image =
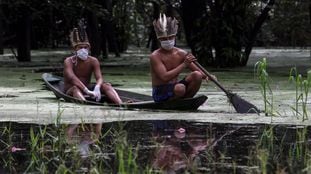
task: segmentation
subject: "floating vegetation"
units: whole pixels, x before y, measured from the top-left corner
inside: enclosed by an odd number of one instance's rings
[[[17,97],[19,96],[8,94],[2,94],[4,95],[0,95],[0,98],[12,98]]]

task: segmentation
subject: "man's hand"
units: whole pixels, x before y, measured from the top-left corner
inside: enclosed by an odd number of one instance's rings
[[[193,62],[197,60],[191,53],[187,53],[185,57],[185,58],[184,62],[187,67],[189,67],[189,65]]]
[[[93,91],[95,98],[95,99],[97,102],[101,100],[101,94],[100,89],[100,85],[96,85]]]
[[[83,90],[84,93],[92,97],[95,97],[95,93],[92,91],[90,91],[86,86]]]
[[[217,81],[217,77],[216,76],[211,74],[210,76],[216,81]],[[207,81],[212,80],[207,76],[205,80]]]

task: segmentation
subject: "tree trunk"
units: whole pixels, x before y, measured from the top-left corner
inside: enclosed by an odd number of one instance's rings
[[[30,54],[31,48],[31,16],[30,12],[26,9],[24,9],[24,12],[22,18],[21,16],[17,22],[17,41],[16,39],[17,45],[17,58],[19,62],[30,62],[31,60],[31,52]]]
[[[50,25],[48,33],[49,35],[49,44],[51,47],[52,48],[56,48],[55,40],[54,35],[55,37],[54,31],[55,33],[55,29],[54,25],[55,27],[54,12],[53,7],[50,3],[49,5],[51,5],[47,8],[49,8],[48,14],[49,12],[49,23]]]
[[[103,56],[103,58],[108,58],[109,49],[110,50],[114,52],[116,57],[120,57],[120,50],[118,45],[117,42],[115,31],[115,29],[112,17],[112,0],[105,0],[101,2],[103,8],[107,10],[108,14],[101,22],[101,49]]]
[[[192,52],[196,57],[197,53],[196,44],[198,40],[195,36],[199,33],[201,27],[198,23],[205,11],[206,4],[205,1],[199,0],[182,0],[181,5],[181,16],[183,20],[183,23],[185,32],[186,40],[188,44],[191,49]]]
[[[268,17],[269,16],[269,12],[272,8],[275,2],[275,0],[270,0],[266,6],[262,11],[260,15],[257,19],[252,29],[248,38],[247,37],[248,41],[247,44],[245,48],[244,55],[242,58],[242,63],[241,61],[242,66],[244,66],[246,65],[249,58],[249,56],[252,50],[254,42],[255,42],[256,37],[259,32],[261,27],[265,21]]]
[[[120,53],[118,45],[116,41],[116,37],[114,31],[114,27],[112,21],[104,20],[101,25],[102,36],[101,37],[102,41],[101,39],[102,44],[101,49],[103,53],[103,58],[107,58],[109,50],[114,52],[116,57],[120,57]]]
[[[95,13],[88,11],[87,14],[87,27],[88,35],[91,46],[91,55],[95,57],[98,57],[100,54],[101,49],[100,42],[100,34],[98,26],[98,21]]]
[[[3,39],[4,35],[3,32],[4,34],[3,23],[3,17],[2,8],[2,4],[0,4],[0,55],[3,55],[4,52],[3,47]]]
[[[206,1],[198,0],[182,0],[181,3],[181,17],[182,17],[185,34],[186,40],[190,48],[193,55],[197,57],[198,61],[203,65],[212,64],[212,63],[213,62],[208,60],[213,60],[212,49],[211,45],[205,40],[203,39],[208,39],[200,37],[199,33],[208,33],[207,29],[209,29],[207,25],[203,25],[208,20],[207,17],[203,17],[206,12],[206,5],[207,7]],[[199,49],[203,49],[198,47],[198,43],[204,43],[204,51],[199,51]]]
[[[158,41],[153,25],[153,21],[158,19],[160,11],[160,5],[157,3],[159,2],[151,1],[153,9],[153,13],[151,23],[149,27],[149,35],[146,47],[149,48],[150,45],[151,52],[152,52],[158,49],[159,47]]]

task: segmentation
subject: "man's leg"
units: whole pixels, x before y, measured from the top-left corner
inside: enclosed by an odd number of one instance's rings
[[[82,100],[86,100],[85,99],[82,93],[78,87],[74,86],[73,86],[67,90],[66,93],[66,94]],[[72,124],[67,128],[66,132],[69,143],[71,142],[72,138],[73,135],[75,131],[78,126],[78,124]]]
[[[102,124],[100,123],[96,124],[95,125],[95,135],[96,137],[94,138],[98,139],[100,137],[102,128]]]
[[[191,72],[185,79],[187,83],[188,81],[188,83],[185,95],[184,96],[185,98],[192,97],[197,93],[200,88],[202,80],[202,74],[198,71],[195,71]]]
[[[101,91],[114,103],[117,104],[121,104],[122,102],[122,101],[117,93],[109,83],[103,83],[101,87]]]
[[[185,96],[186,91],[186,87],[185,85],[181,83],[177,83],[174,87],[174,97],[173,97],[174,99],[179,98],[181,98]]]
[[[66,130],[67,140],[69,144],[72,143],[72,137],[75,131],[78,126],[78,124],[70,124],[69,127],[68,126]]]
[[[73,86],[67,90],[66,94],[74,97],[75,98],[82,99],[80,100],[85,100],[85,96],[84,98],[83,94],[79,88],[75,86]]]

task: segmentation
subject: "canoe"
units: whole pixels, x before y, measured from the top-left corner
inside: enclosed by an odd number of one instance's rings
[[[64,84],[63,77],[57,76],[49,73],[45,73],[41,76],[47,88],[53,92],[57,99],[62,98],[64,101],[90,105],[96,105],[117,107],[121,107],[127,109],[145,109],[168,110],[197,110],[199,106],[200,106],[207,100],[207,96],[203,95],[199,95],[192,98],[188,98],[171,100],[162,102],[154,102],[151,96],[137,93],[119,89],[115,89],[119,95],[123,103],[119,105],[111,103],[108,98],[103,95],[101,101],[97,102],[93,99],[89,97],[86,97],[86,101],[81,100],[68,95],[64,93]]]

